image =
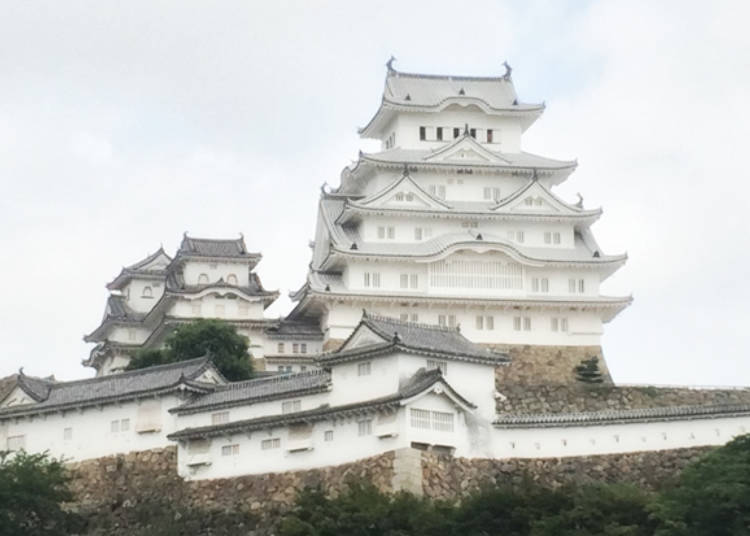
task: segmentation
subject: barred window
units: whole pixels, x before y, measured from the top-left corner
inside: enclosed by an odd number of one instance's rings
[[[411,426],[415,428],[426,429],[431,429],[430,416],[430,411],[421,409],[411,408],[410,410]]]
[[[358,421],[358,436],[367,436],[372,434],[372,420],[370,419]]]
[[[371,362],[367,362],[359,363],[358,366],[358,376],[366,376],[371,374]]]
[[[229,411],[223,411],[221,412],[213,413],[211,416],[211,425],[221,424],[229,422]]]
[[[334,434],[333,430],[326,430],[324,433],[324,441],[329,442],[333,441]]]
[[[297,412],[301,411],[301,400],[294,400],[290,401],[286,401],[282,402],[282,414]]]
[[[432,411],[432,426],[434,430],[439,431],[454,432],[454,414],[446,412],[440,412]]]
[[[267,450],[276,449],[280,448],[280,438],[272,438],[268,439],[261,440],[261,450]]]
[[[221,451],[221,455],[224,456],[230,456],[239,455],[239,444],[230,444],[232,445],[228,445],[222,446]]]

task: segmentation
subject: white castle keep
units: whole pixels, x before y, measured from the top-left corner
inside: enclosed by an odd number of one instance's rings
[[[204,479],[336,465],[393,450],[427,450],[469,458],[525,458],[583,456],[722,444],[750,428],[750,390],[616,386],[611,380],[600,349],[602,326],[632,302],[630,297],[606,297],[599,285],[625,262],[626,255],[605,255],[589,230],[602,211],[559,199],[551,190],[567,178],[577,164],[525,153],[520,138],[542,112],[543,106],[520,102],[509,74],[489,78],[406,74],[396,71],[389,61],[382,103],[360,135],[381,140],[381,152],[361,155],[356,164],[343,170],[339,187],[322,191],[308,280],[292,296],[297,305],[285,319],[267,319],[263,313],[279,294],[264,289],[255,270],[261,254],[248,252],[243,239],[220,240],[185,237],[173,258],[161,250],[126,268],[106,287],[111,291],[101,325],[85,338],[97,344],[84,364],[96,368],[97,378],[63,383],[19,374],[0,382],[0,448],[45,452],[75,460],[176,445],[181,476]],[[160,347],[171,328],[199,318],[222,318],[249,338],[259,378],[229,383],[206,358],[122,373],[135,350]]]

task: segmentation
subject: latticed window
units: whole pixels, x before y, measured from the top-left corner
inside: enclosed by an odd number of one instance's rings
[[[454,413],[432,411],[432,428],[437,431],[454,432]]]
[[[415,428],[424,429],[431,429],[430,410],[425,410],[414,408],[410,408],[410,418],[411,426]]]
[[[522,266],[512,261],[454,260],[444,260],[430,264],[430,283],[431,287],[452,288],[485,289],[523,289]]]
[[[276,449],[280,448],[280,438],[268,438],[270,439],[265,439],[261,441],[261,450],[267,450]]]
[[[333,430],[326,430],[324,433],[324,441],[329,442],[333,441],[334,437],[334,433]]]
[[[222,446],[221,451],[222,456],[230,456],[239,455],[239,444],[231,444],[233,445],[228,445]]]
[[[283,414],[296,412],[301,411],[301,400],[294,400],[290,401],[286,401],[282,402],[282,412]]]
[[[222,411],[224,412],[219,412],[211,414],[211,425],[221,424],[229,422],[229,411]]]
[[[358,366],[358,376],[366,376],[371,374],[371,362],[367,362],[359,363]]]
[[[369,420],[364,420],[358,421],[358,436],[367,436],[372,434],[372,419],[367,419]]]

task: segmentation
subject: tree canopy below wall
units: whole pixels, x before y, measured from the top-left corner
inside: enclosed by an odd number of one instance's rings
[[[248,350],[249,342],[247,338],[239,334],[234,326],[219,319],[200,319],[193,322],[179,325],[166,339],[163,348],[138,351],[126,369],[135,370],[152,366],[177,362],[204,356],[208,356],[224,376],[233,382],[250,378],[253,372],[252,361]]]

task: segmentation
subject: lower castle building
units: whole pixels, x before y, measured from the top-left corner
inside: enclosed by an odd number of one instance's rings
[[[499,380],[496,371],[514,367],[510,357],[471,342],[455,328],[415,323],[364,313],[356,328],[339,349],[316,358],[317,369],[291,374],[278,374],[240,382],[227,382],[207,358],[70,382],[33,378],[20,374],[0,401],[0,443],[10,450],[47,451],[74,461],[177,444],[179,475],[189,479],[209,479],[337,465],[399,449],[419,449],[464,458],[539,458],[635,452],[721,444],[750,430],[750,390],[642,390],[597,384],[557,386],[545,393],[524,388],[523,393]]]

